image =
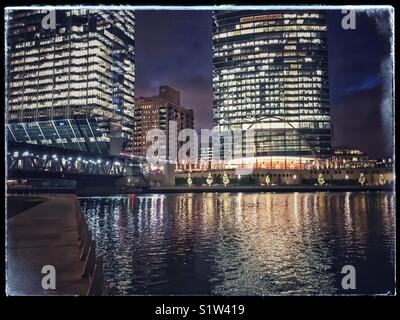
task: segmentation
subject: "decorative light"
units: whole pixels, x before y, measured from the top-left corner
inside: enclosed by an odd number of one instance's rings
[[[269,176],[270,175],[266,175],[266,177],[265,181],[267,186],[269,186],[271,184],[271,180]]]
[[[379,176],[379,185],[383,186],[385,184],[385,180],[383,175],[381,173]]]
[[[192,185],[193,181],[192,182],[190,171],[188,174],[187,183],[189,187]]]
[[[325,184],[325,180],[322,174],[320,173],[318,176],[318,183],[321,185],[319,186],[323,186]]]
[[[207,178],[206,181],[209,186],[210,187],[211,187],[211,183],[212,185],[213,179],[211,173],[209,173]]]
[[[361,171],[358,182],[361,184],[362,187],[366,182],[366,179],[363,173]]]
[[[224,171],[223,178],[223,183],[226,188],[227,183],[228,185],[230,181],[229,178],[229,177],[226,171]]]

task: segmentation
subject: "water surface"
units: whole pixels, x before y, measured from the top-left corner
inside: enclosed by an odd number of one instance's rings
[[[395,194],[390,192],[320,193],[220,193],[134,195],[86,198],[79,199],[97,244],[98,252],[104,255],[105,280],[116,289],[116,294],[158,294],[270,295],[345,294],[383,294],[394,291],[395,227]],[[356,269],[356,290],[346,291],[341,288],[341,280],[344,275],[340,273],[344,265],[353,265]]]

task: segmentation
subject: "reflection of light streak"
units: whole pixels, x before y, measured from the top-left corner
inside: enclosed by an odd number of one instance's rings
[[[161,195],[158,200],[158,212],[159,210],[158,218],[159,226],[162,227],[164,222],[164,204],[165,196],[163,195]]]
[[[235,211],[236,215],[236,219],[237,223],[241,223],[242,219],[243,209],[242,197],[243,195],[242,193],[238,193],[236,199],[236,209]]]
[[[303,198],[302,207],[302,218],[305,219],[306,225],[310,225],[311,224],[313,220],[312,213],[311,213],[309,208],[310,194],[304,194]]]
[[[346,192],[344,202],[344,215],[345,229],[348,237],[351,231],[353,231],[352,215],[350,207],[350,192]]]
[[[150,218],[149,222],[150,222],[149,226],[151,230],[157,222],[157,201],[158,197],[157,195],[153,195],[149,200],[150,204],[149,212]]]
[[[317,225],[319,225],[320,221],[320,216],[318,208],[318,193],[314,193],[313,200],[313,209],[314,223]]]
[[[138,229],[139,233],[142,233],[143,229],[143,222],[144,208],[148,207],[147,206],[147,198],[140,197],[139,199],[138,214]]]
[[[299,227],[299,216],[298,199],[298,192],[295,192],[293,196],[294,198],[293,210],[294,216],[294,220],[296,224],[296,227]]]
[[[132,193],[131,196],[131,204],[132,210],[134,208],[135,196],[136,195]]]
[[[129,206],[129,202],[130,203],[127,198],[123,199],[122,199],[116,203],[121,203],[121,204],[118,208],[118,210],[120,214],[118,218],[119,218],[117,224],[118,222],[118,230],[120,242],[122,245],[122,243],[125,238],[126,228],[127,228],[126,223],[127,214],[126,213],[126,206]]]
[[[205,221],[204,226],[204,230],[207,231],[208,227],[212,225],[213,224],[213,220],[214,206],[215,205],[214,201],[215,197],[213,193],[203,193],[203,195],[202,200],[203,198],[202,205],[203,213],[205,217],[204,218]]]
[[[361,204],[362,193],[314,193],[277,194],[269,193],[255,195],[246,193],[218,195],[210,193],[201,195],[136,196],[135,205],[127,212],[131,199],[115,200],[99,199],[84,201],[82,206],[91,228],[95,229],[100,251],[105,257],[105,273],[111,274],[121,290],[132,289],[132,285],[145,283],[151,285],[167,274],[175,264],[164,258],[178,255],[188,257],[191,253],[206,252],[211,266],[225,282],[213,284],[213,293],[222,293],[229,286],[260,291],[256,293],[275,292],[283,287],[270,284],[276,279],[282,279],[295,294],[305,289],[317,292],[334,288],[334,277],[331,269],[322,269],[335,266],[335,249],[364,258],[369,256],[370,231],[383,231],[382,247],[393,252],[395,225],[391,223],[394,219],[395,196],[387,193],[368,194],[365,208]],[[118,230],[113,228],[116,212],[120,212]],[[289,283],[294,279],[305,284],[301,288]],[[139,265],[142,258],[147,259],[148,265]],[[156,230],[154,228],[154,217],[158,218]],[[361,212],[355,212],[354,203],[358,206]],[[189,219],[189,210],[193,212],[193,220]],[[173,241],[169,241],[168,235],[174,236]],[[151,210],[157,210],[153,216]],[[375,203],[375,196],[380,201]],[[153,229],[149,231],[150,223]]]

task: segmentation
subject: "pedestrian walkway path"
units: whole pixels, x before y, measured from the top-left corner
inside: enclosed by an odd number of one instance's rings
[[[89,279],[81,277],[85,262],[80,257],[81,253],[78,229],[78,222],[76,216],[76,195],[62,195],[40,196],[45,199],[42,203],[17,214],[7,219],[6,258],[6,289],[8,295],[86,295],[89,287]],[[42,278],[46,275],[41,272],[44,265],[54,266],[56,271],[56,289],[42,289]]]

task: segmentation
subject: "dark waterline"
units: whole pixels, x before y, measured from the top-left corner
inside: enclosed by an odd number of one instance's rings
[[[227,193],[130,195],[125,196],[81,198],[81,205],[98,246],[99,253],[104,255],[105,280],[116,289],[116,294],[198,294],[227,295],[295,295],[318,294],[385,294],[394,292],[395,228],[395,195],[391,192],[354,192],[320,193]],[[341,289],[341,282],[344,275],[340,273],[344,265],[353,265],[356,270],[356,290],[349,291]]]

